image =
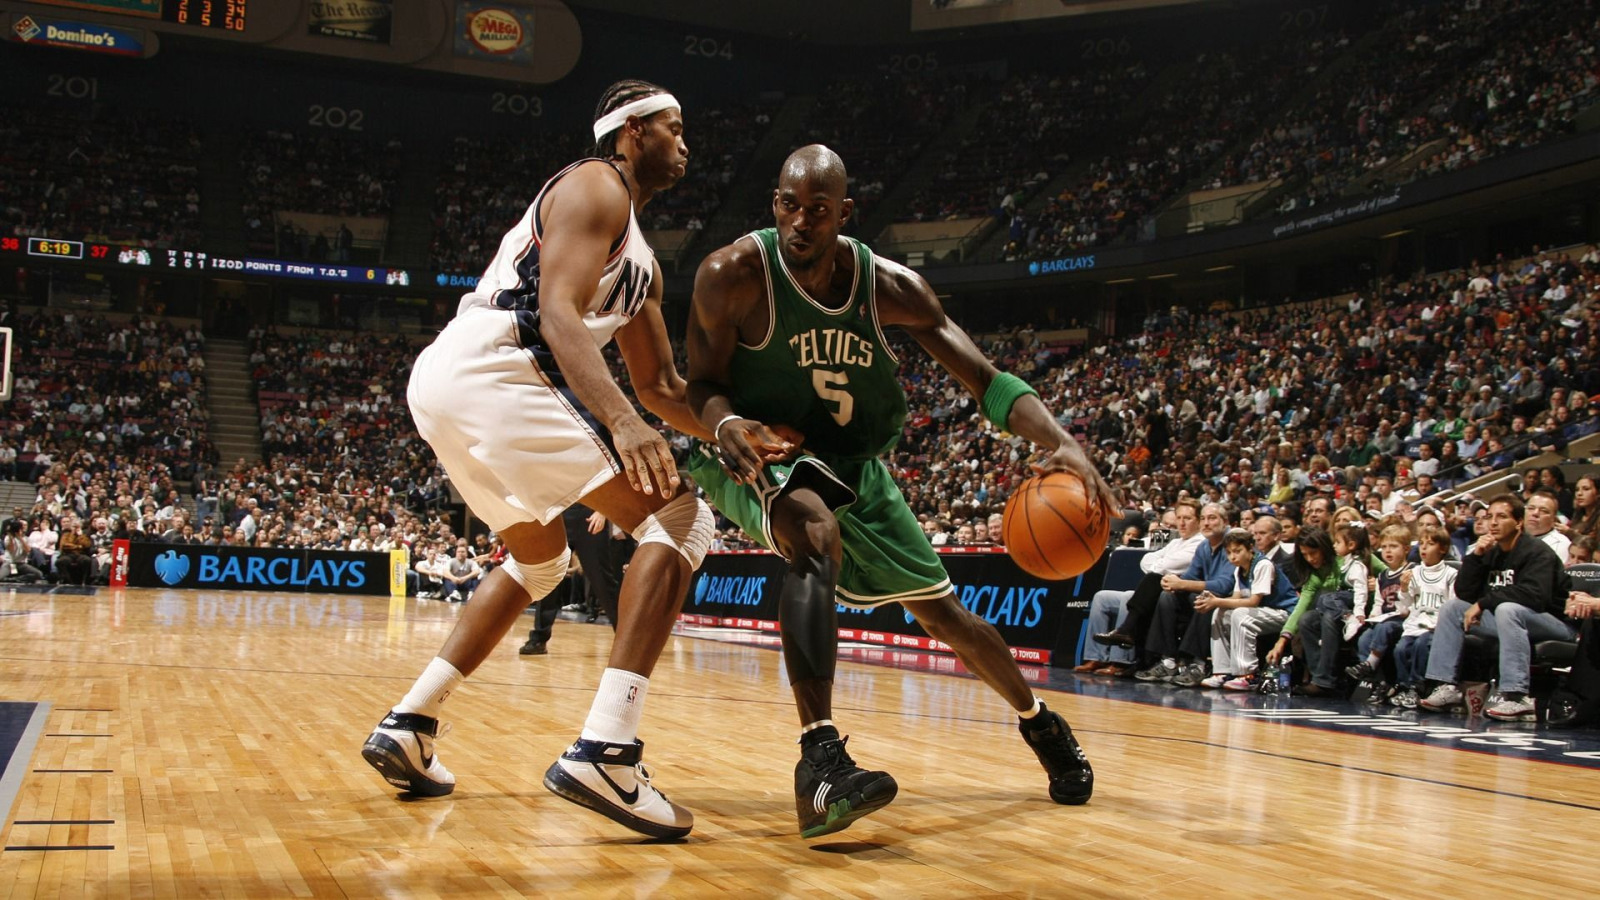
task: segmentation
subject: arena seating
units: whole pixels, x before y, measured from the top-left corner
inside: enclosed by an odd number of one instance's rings
[[[1133,236],[1144,217],[1153,213],[1214,164],[1228,146],[1271,116],[1281,103],[1349,45],[1345,36],[1317,33],[1281,39],[1233,51],[1200,51],[1189,64],[1193,73],[1153,100],[1148,111],[1126,132],[1110,142],[1115,150],[1090,164],[1080,178],[1057,193],[1041,210],[1016,210],[1007,217],[1008,241],[1000,254],[1007,259],[1049,258]]]
[[[14,323],[17,358],[34,361],[16,375],[13,399],[0,406],[5,421],[3,439],[18,449],[19,475],[41,452],[54,462],[93,475],[110,472],[137,458],[157,456],[184,479],[212,453],[206,438],[203,339],[197,331],[147,317],[116,321],[95,315],[42,312],[18,317]],[[52,474],[38,470],[28,482]]]
[[[655,198],[647,209],[648,221],[640,223],[647,229],[700,231],[720,207],[735,179],[742,174],[751,155],[770,127],[774,104],[761,101],[712,108],[702,111],[692,109],[686,113],[685,138],[690,154],[687,173],[683,180]]]
[[[1600,254],[1548,253],[1386,286],[1374,293],[1243,313],[1176,311],[1150,317],[1142,333],[1069,355],[1047,345],[1030,327],[986,340],[1000,367],[1026,377],[1085,444],[1095,462],[1140,506],[1166,507],[1182,492],[1248,506],[1264,505],[1279,462],[1295,472],[1295,500],[1313,489],[1309,469],[1317,456],[1328,456],[1329,488],[1350,495],[1362,473],[1404,474],[1427,442],[1446,470],[1455,462],[1472,467],[1440,478],[1439,486],[1537,454],[1540,440],[1506,455],[1498,451],[1525,430],[1553,427],[1555,404],[1571,408],[1562,440],[1574,440],[1593,430],[1589,401],[1600,393],[1600,342],[1591,337],[1600,318]],[[1027,448],[983,422],[966,391],[919,351],[908,347],[902,371],[911,410],[910,428],[890,461],[917,513],[953,527],[1001,511],[1008,487],[1026,475]],[[1389,421],[1400,446],[1358,468],[1346,464],[1359,428],[1375,441],[1382,421]],[[1489,421],[1467,420],[1485,384],[1504,409]],[[1457,450],[1468,424],[1481,436],[1470,458]],[[1479,363],[1467,364],[1468,348],[1484,348]],[[1330,447],[1323,434],[1340,434]]]
[[[881,200],[956,112],[964,107],[976,89],[976,77],[968,75],[906,77],[881,74],[869,76],[845,76],[836,79],[817,93],[826,99],[815,107],[797,135],[794,144],[823,143],[837,151],[846,162],[849,171],[851,196],[857,201],[857,216],[863,215]],[[770,207],[751,211],[758,228],[771,223]]]
[[[1000,255],[1010,259],[1047,258],[1134,237],[1148,217],[1187,188],[1209,190],[1256,184],[1276,193],[1256,214],[1282,213],[1467,167],[1497,155],[1554,140],[1570,132],[1578,113],[1600,101],[1592,11],[1580,0],[1551,3],[1509,0],[1463,7],[1402,3],[1367,40],[1317,33],[1268,40],[1256,46],[1199,54],[1192,75],[1175,86],[1117,142],[1117,149],[1039,210],[1007,213],[1009,240]],[[928,200],[913,206],[906,218],[927,214]]]
[[[480,137],[463,135],[453,138],[446,169],[437,180],[433,209],[432,267],[441,271],[481,273],[498,248],[500,239],[522,216],[538,189],[563,166],[589,152],[578,136],[535,133],[519,137]]]
[[[1546,446],[1577,440],[1596,430],[1590,400],[1600,394],[1600,252],[1554,252],[1384,286],[1371,293],[1254,311],[1196,313],[1180,308],[1150,316],[1143,332],[1084,350],[1055,347],[1028,326],[981,339],[999,366],[1029,379],[1134,505],[1163,508],[1182,492],[1250,507],[1264,505],[1280,466],[1291,470],[1294,500],[1323,489],[1352,495],[1365,475],[1396,475],[1403,485],[1425,442],[1441,464],[1437,486],[1510,465]],[[422,512],[445,499],[442,474],[403,409],[403,384],[416,347],[390,335],[282,334],[258,328],[249,337],[268,465],[224,475],[233,494],[292,472],[314,507],[361,498]],[[21,383],[33,398],[8,404],[6,436],[29,465],[35,452],[96,474],[116,452],[143,466],[159,458],[178,479],[190,478],[209,453],[192,373],[199,365],[200,339],[148,321],[118,332],[103,320],[68,321],[48,315],[26,321],[22,333],[51,346],[40,353],[41,371]],[[888,461],[917,513],[947,532],[1000,511],[1010,488],[1026,475],[1032,448],[991,428],[965,390],[921,352],[900,339],[910,415],[904,439]],[[105,435],[117,451],[97,451],[96,404],[129,404],[139,415]],[[613,353],[612,371],[625,384],[626,374]],[[672,435],[680,456],[691,441]],[[67,351],[51,336],[73,335]],[[726,546],[749,540],[730,532]]]
[[[26,532],[36,523],[50,522],[56,531],[75,517],[103,551],[114,534],[164,533],[184,506],[179,496],[216,455],[207,437],[207,413],[204,401],[204,340],[198,330],[148,318],[113,320],[96,315],[45,311],[12,317],[17,358],[28,362],[16,372],[13,400],[0,404],[0,480],[13,480],[29,486],[23,507],[0,510],[0,516],[22,518]],[[95,532],[96,519],[106,522],[103,531]],[[57,577],[45,563],[45,575]]]
[[[1382,186],[1461,168],[1505,152],[1544,142],[1567,132],[1577,111],[1597,99],[1592,8],[1581,0],[1518,0],[1465,6],[1413,5],[1388,21],[1378,41],[1366,48],[1351,65],[1320,81],[1314,94],[1279,117],[1242,152],[1229,159],[1219,185],[1288,179],[1295,187],[1278,207],[1283,212],[1332,200],[1348,190],[1362,193]]]
[[[313,134],[271,130],[249,134],[240,153],[240,171],[243,181],[243,215],[247,240],[257,249],[285,257],[324,260],[334,259],[339,248],[318,242],[318,235],[278,223],[274,215],[281,211],[351,218],[386,218],[391,212],[400,165],[400,147],[397,141],[382,142],[349,135]]]
[[[1098,143],[1101,133],[1148,83],[1149,71],[1140,63],[1083,73],[1035,72],[1010,78],[996,90],[984,108],[979,123],[957,148],[934,148],[929,152],[942,153],[941,170],[933,183],[921,190],[899,217],[909,221],[979,217],[1014,210],[1017,198],[1044,183],[1072,159],[1071,148]]]
[[[539,133],[511,138],[454,137],[447,170],[437,181],[433,212],[434,235],[431,253],[433,267],[442,271],[482,273],[506,231],[519,220],[542,185],[564,166],[592,153],[591,143],[579,135]],[[685,124],[685,140],[691,154],[687,174],[680,183],[653,199],[640,226],[646,230],[701,230],[712,216],[770,124],[772,108],[768,102],[758,101],[689,111]]]
[[[418,346],[395,336],[306,332],[290,336],[259,328],[251,331],[248,344],[261,417],[263,451],[272,472],[296,471],[313,480],[320,491],[344,496],[387,497],[421,508],[444,500],[441,477],[430,450],[416,433],[404,404],[405,384]]]
[[[106,113],[89,116],[70,115],[55,107],[7,106],[0,118],[0,231],[13,236],[44,236],[160,248],[194,245],[199,237],[201,202],[197,164],[202,143],[192,124],[151,117]]]

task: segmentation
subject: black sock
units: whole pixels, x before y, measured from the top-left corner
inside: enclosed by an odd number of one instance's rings
[[[839,740],[840,736],[838,729],[832,725],[826,725],[815,728],[801,735],[800,742],[803,750],[813,747],[825,742]]]
[[[1501,697],[1506,700],[1515,701],[1524,699],[1526,696],[1526,692],[1501,692]]]

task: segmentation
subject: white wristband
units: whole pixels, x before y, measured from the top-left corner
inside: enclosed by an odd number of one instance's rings
[[[743,417],[736,414],[730,414],[719,421],[715,426],[713,430],[714,439],[720,444],[720,431],[721,427],[730,421],[739,419]]]

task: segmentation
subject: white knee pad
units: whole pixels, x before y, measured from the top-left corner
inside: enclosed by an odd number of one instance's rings
[[[659,510],[645,519],[631,534],[639,544],[658,543],[673,546],[697,571],[709,549],[714,532],[714,519],[710,508],[698,498],[686,493],[680,493]]]
[[[552,592],[563,580],[567,572],[571,555],[571,548],[566,548],[560,556],[549,561],[538,563],[523,563],[509,556],[503,567],[511,579],[524,588],[532,599],[537,602]]]

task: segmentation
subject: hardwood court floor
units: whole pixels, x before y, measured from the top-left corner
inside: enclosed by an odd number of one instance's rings
[[[892,770],[903,787],[893,806],[819,843],[796,837],[791,789],[795,728],[776,652],[680,636],[671,641],[651,685],[644,738],[661,787],[697,814],[695,833],[683,844],[642,844],[629,832],[545,792],[541,773],[577,733],[604,661],[608,630],[562,622],[548,657],[518,658],[516,632],[446,708],[455,727],[439,751],[460,782],[452,798],[405,803],[358,757],[360,742],[442,642],[458,610],[443,603],[340,597],[126,590],[81,598],[0,593],[0,699],[54,703],[3,834],[4,845],[110,845],[112,850],[0,851],[0,897],[159,897],[788,896],[909,897],[1380,896],[1584,896],[1595,890],[1588,853],[1600,825],[1600,771],[1052,692],[1044,695],[1074,723],[1097,769],[1097,794],[1087,807],[1055,807],[1005,707],[973,680],[841,663],[837,713],[859,761]],[[16,821],[105,821],[110,824],[26,825]]]

